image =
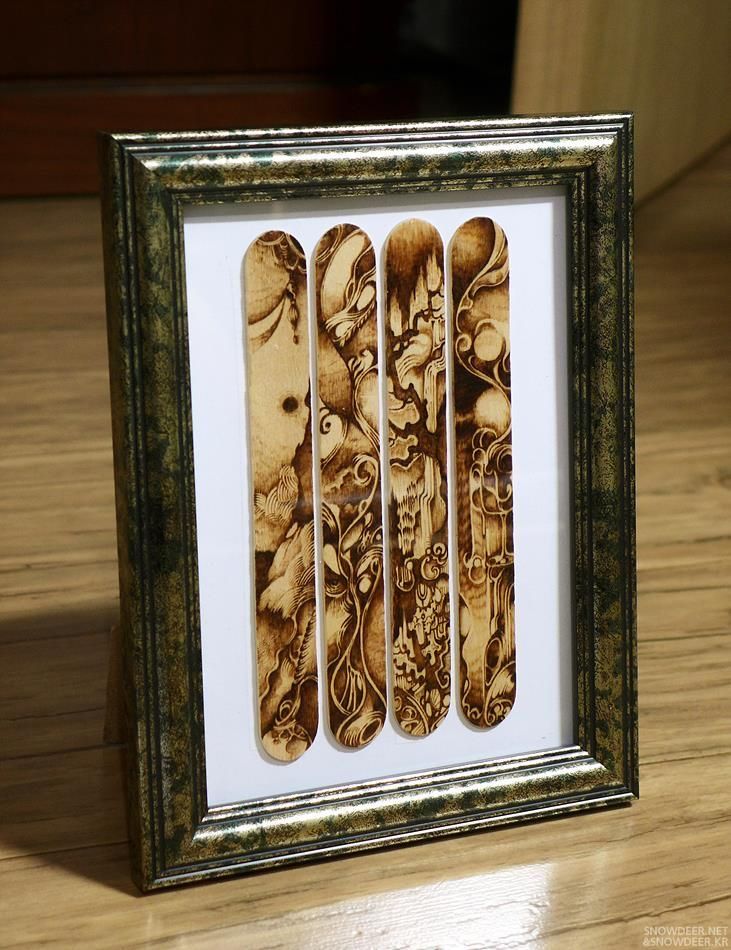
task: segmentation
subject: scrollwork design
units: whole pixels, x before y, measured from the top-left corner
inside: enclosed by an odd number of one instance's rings
[[[458,529],[460,694],[463,712],[472,724],[490,728],[504,719],[514,704],[516,688],[515,657],[512,444],[508,294],[509,271],[507,241],[503,230],[488,218],[474,218],[458,229],[452,241],[450,252],[454,330],[456,428],[457,522]]]
[[[375,256],[370,240],[359,228],[345,224],[329,230],[320,241],[315,252],[315,290],[318,332],[319,461],[322,510],[325,635],[327,646],[327,688],[329,725],[337,741],[347,748],[359,748],[369,743],[381,730],[386,715],[385,624],[383,601],[383,533],[380,488],[380,461]]]

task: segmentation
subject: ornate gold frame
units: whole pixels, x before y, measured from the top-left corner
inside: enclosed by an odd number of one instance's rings
[[[284,130],[104,135],[101,140],[104,186],[103,210],[128,737],[129,812],[135,878],[143,890],[624,802],[637,795],[631,200],[632,196],[632,120],[629,114]],[[257,801],[209,809],[206,800],[191,413],[182,225],[184,205],[290,198],[563,185],[568,198],[568,237],[574,547],[575,744],[555,751]]]

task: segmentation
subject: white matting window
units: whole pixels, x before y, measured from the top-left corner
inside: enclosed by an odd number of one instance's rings
[[[574,742],[571,609],[571,538],[569,480],[566,255],[566,200],[563,190],[546,188],[442,193],[349,199],[309,199],[187,209],[184,226],[193,422],[207,783],[208,800],[211,806],[555,748]],[[320,692],[320,726],[312,747],[296,761],[283,763],[270,759],[260,747],[256,674],[250,509],[251,488],[247,456],[241,267],[248,245],[267,229],[282,229],[298,239],[309,261],[320,237],[332,226],[347,222],[363,229],[375,245],[380,289],[381,250],[391,229],[407,217],[419,217],[435,225],[446,248],[457,227],[474,216],[490,217],[504,228],[509,244],[514,508],[516,664],[517,693],[514,708],[503,722],[488,731],[471,728],[459,714],[458,675],[453,675],[451,712],[433,734],[415,739],[404,734],[390,717],[379,735],[365,749],[345,750],[329,736],[323,688]],[[324,649],[320,643],[320,681],[325,668]]]

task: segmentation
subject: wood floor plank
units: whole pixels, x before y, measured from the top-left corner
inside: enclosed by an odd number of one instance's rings
[[[123,797],[123,749],[118,746],[101,747],[97,741],[92,748],[68,749],[53,755],[29,756],[5,760],[0,765],[3,778],[0,788],[0,811],[2,818],[0,837],[0,861],[22,854],[41,854],[49,851],[70,850],[126,841],[127,833]]]
[[[102,629],[90,634],[65,637],[61,649],[52,649],[31,639],[3,643],[0,639],[0,667],[4,668],[8,686],[0,695],[0,761],[25,756],[51,755],[68,750],[101,745],[106,695],[106,675],[109,650],[109,631]],[[38,660],[39,648],[48,650],[47,660],[39,667]]]
[[[718,587],[711,597],[707,588],[702,586],[696,589],[661,591],[644,591],[639,602],[639,622],[643,629],[642,645],[658,640],[677,638],[693,641],[700,637],[722,634],[726,637],[731,626],[731,593],[727,587]]]
[[[709,749],[731,751],[731,638],[725,632],[692,640],[688,637],[675,637],[668,640],[642,641],[639,648],[640,708],[641,714],[640,765],[661,759],[676,759],[695,754],[700,756]]]
[[[682,946],[681,941],[696,940],[701,947],[704,940],[710,941],[708,946],[724,946],[723,939],[728,940],[731,932],[728,922],[731,918],[731,893],[658,912],[643,914],[629,919],[619,912],[615,918],[575,928],[568,932],[560,929],[547,935],[542,944],[546,948],[566,946],[567,937],[576,944],[597,946],[605,950],[627,950],[628,945],[651,946],[650,940],[662,941],[654,946],[669,945],[663,941],[677,940],[676,946]]]

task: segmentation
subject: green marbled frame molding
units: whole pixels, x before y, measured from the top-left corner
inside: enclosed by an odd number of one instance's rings
[[[638,792],[635,604],[632,286],[632,118],[622,114],[299,129],[108,135],[101,137],[105,258],[113,415],[122,627],[128,722],[128,798],[134,874],[144,890],[630,801]],[[232,807],[208,808],[206,797],[191,408],[182,230],[184,205],[548,185],[564,186],[568,201],[568,275],[573,532],[573,608],[575,745],[552,751],[260,800]]]

